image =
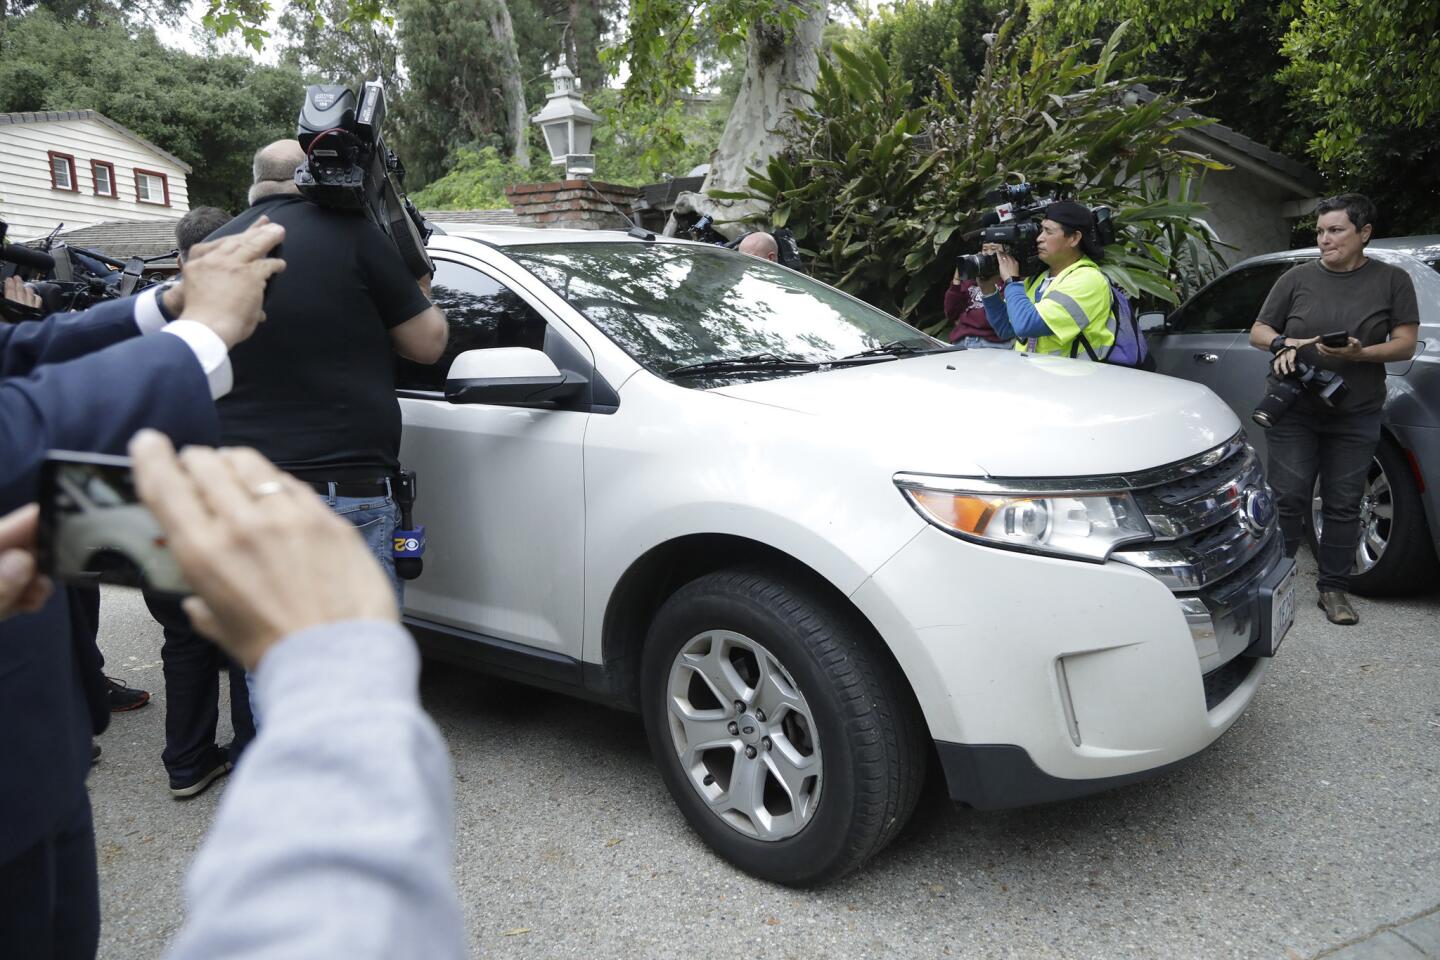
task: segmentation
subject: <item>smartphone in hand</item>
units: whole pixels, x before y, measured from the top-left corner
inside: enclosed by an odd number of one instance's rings
[[[122,457],[51,450],[41,467],[40,514],[37,535],[37,559],[41,571],[58,581],[92,585],[101,583],[143,588],[158,593],[180,596],[191,594],[163,534],[150,511],[137,499],[130,459]]]
[[[1325,334],[1320,337],[1320,343],[1325,346],[1336,349],[1344,348],[1349,344],[1350,336],[1348,332],[1344,331],[1339,331]]]

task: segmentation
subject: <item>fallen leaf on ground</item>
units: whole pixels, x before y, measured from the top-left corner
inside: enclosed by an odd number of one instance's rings
[[[503,932],[502,936],[516,936],[526,934],[531,932],[530,928],[519,927],[521,928],[514,928]]]
[[[624,842],[624,838],[611,838],[605,842],[605,847],[613,847],[619,844]]]
[[[780,921],[774,917],[769,917],[765,922],[766,925],[775,926],[780,925]]]

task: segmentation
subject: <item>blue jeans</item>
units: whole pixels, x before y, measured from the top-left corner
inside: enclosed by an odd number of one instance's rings
[[[353,524],[359,531],[370,549],[375,555],[391,582],[396,594],[397,604],[403,606],[403,586],[396,574],[393,552],[393,537],[399,523],[400,512],[392,496],[366,498],[327,496],[323,497],[327,505],[338,515]]]
[[[397,604],[403,611],[403,585],[396,574],[393,551],[393,537],[400,518],[400,511],[392,496],[372,497],[342,497],[331,495],[321,495],[326,504],[338,515],[356,527],[388,576],[396,595]],[[250,693],[251,712],[255,729],[260,728],[261,716],[254,695],[255,686],[253,676],[247,672],[246,678]]]
[[[1013,338],[995,342],[976,336],[966,336],[957,341],[956,345],[968,348],[992,349],[1013,350],[1014,346]]]

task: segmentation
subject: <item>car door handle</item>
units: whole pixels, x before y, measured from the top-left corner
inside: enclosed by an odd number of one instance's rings
[[[1193,359],[1199,363],[1213,364],[1218,362],[1219,358],[1218,354],[1210,352],[1202,352],[1193,354]]]

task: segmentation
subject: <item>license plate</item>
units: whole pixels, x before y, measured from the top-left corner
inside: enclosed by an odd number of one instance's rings
[[[1296,571],[1293,563],[1281,582],[1274,587],[1270,599],[1270,650],[1272,655],[1276,652],[1286,635],[1293,625],[1296,613]]]

